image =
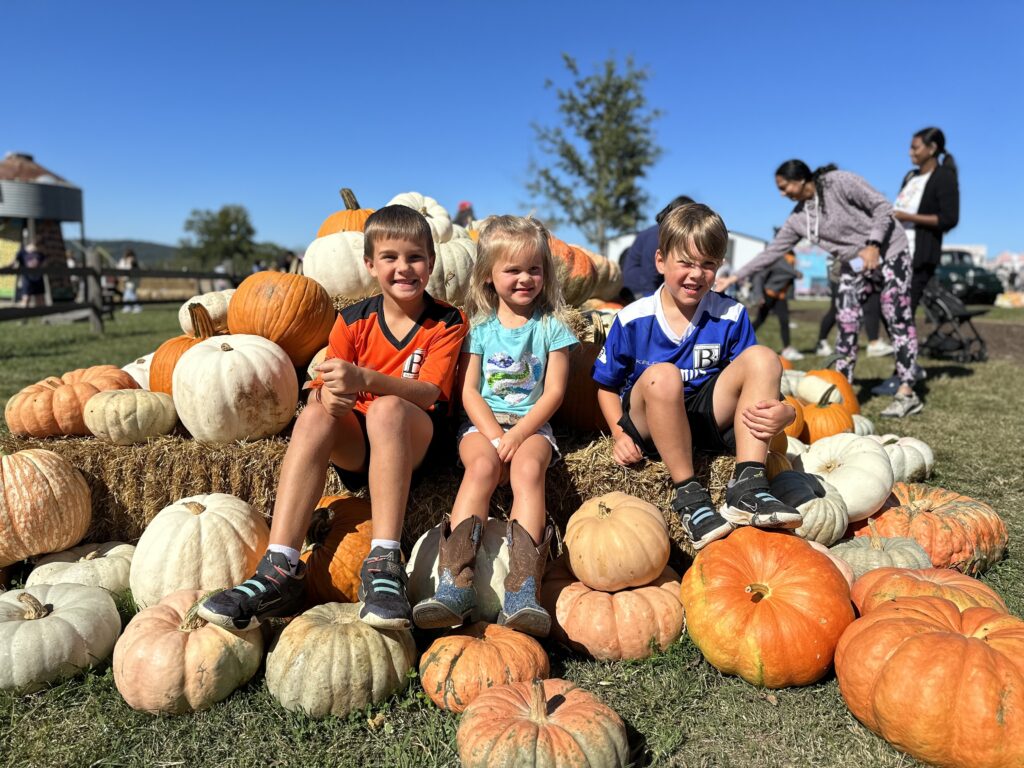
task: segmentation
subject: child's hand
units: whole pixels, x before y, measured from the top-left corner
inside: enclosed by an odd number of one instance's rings
[[[362,369],[352,363],[332,357],[319,365],[315,368],[320,374],[326,388],[337,395],[356,393],[365,388],[362,375]]]
[[[355,393],[347,394],[336,394],[326,387],[318,389],[315,395],[326,412],[332,417],[337,418],[344,416],[352,410],[356,402],[357,396]]]
[[[616,462],[621,465],[628,465],[636,463],[642,460],[643,455],[638,447],[631,437],[624,432],[620,432],[614,436],[613,453],[613,457]]]
[[[786,426],[792,422],[795,416],[795,412],[792,406],[777,400],[763,400],[743,410],[741,417],[743,423],[755,438],[766,442],[776,435]]]
[[[524,440],[524,439],[514,428],[505,432],[499,440],[496,447],[498,455],[502,462],[507,463],[511,462],[512,458]]]

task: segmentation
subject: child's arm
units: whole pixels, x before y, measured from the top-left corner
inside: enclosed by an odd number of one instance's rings
[[[763,400],[743,410],[741,417],[743,423],[755,438],[764,441],[768,441],[792,422],[796,414],[794,408],[787,403],[777,400]]]
[[[542,394],[522,419],[502,436],[497,448],[499,457],[503,462],[509,462],[522,442],[535,433],[551,418],[563,401],[569,373],[569,351],[566,347],[549,351]]]
[[[361,392],[368,392],[379,396],[388,395],[398,396],[424,409],[428,408],[436,402],[442,390],[433,383],[391,376],[335,358],[326,361],[317,367],[326,388],[336,395],[343,395]]]
[[[614,441],[613,454],[615,461],[621,465],[633,464],[641,460],[643,455],[631,437],[617,424],[622,415],[622,409],[620,397],[615,390],[599,385],[597,397],[599,407],[608,425]]]
[[[502,438],[503,430],[496,420],[492,411],[480,393],[480,380],[482,364],[482,355],[465,353],[461,355],[460,366],[462,404],[467,415],[477,430],[489,440],[493,441]]]

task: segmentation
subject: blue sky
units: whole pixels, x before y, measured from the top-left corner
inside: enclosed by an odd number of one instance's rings
[[[688,193],[718,209],[731,229],[767,237],[792,208],[774,189],[773,172],[781,161],[798,156],[813,166],[832,161],[864,176],[891,199],[910,164],[906,152],[913,132],[927,125],[941,126],[961,171],[961,224],[946,241],[988,244],[990,254],[1023,249],[1024,9],[1012,2],[665,2],[440,2],[432,3],[94,2],[8,0],[4,4],[6,93],[0,151],[23,151],[85,189],[86,235],[96,238],[131,237],[174,244],[191,209],[238,203],[248,207],[259,239],[304,248],[325,216],[339,207],[338,188],[349,185],[366,207],[379,207],[398,192],[415,190],[435,197],[450,209],[468,198],[478,214],[529,211],[528,163],[537,156],[531,124],[556,121],[554,93],[543,84],[568,82],[560,54],[568,52],[588,71],[606,58],[631,55],[651,72],[646,95],[664,114],[655,129],[665,152],[644,183],[652,198],[648,218],[677,193]]]

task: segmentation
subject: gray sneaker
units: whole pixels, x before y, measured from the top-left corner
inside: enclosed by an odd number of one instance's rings
[[[894,397],[892,402],[880,413],[881,417],[888,418],[901,418],[918,413],[923,410],[923,404],[915,393],[907,395],[897,393]]]

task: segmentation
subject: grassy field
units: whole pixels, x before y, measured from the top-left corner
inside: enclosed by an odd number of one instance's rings
[[[359,712],[344,720],[315,721],[283,711],[268,694],[261,675],[227,701],[202,714],[178,718],[154,718],[130,711],[116,692],[109,669],[103,669],[24,698],[0,693],[0,766],[213,766],[369,765],[392,766],[456,766],[455,737],[458,717],[438,711],[413,682],[407,692],[370,712]],[[686,637],[667,652],[642,662],[595,663],[550,646],[554,675],[565,677],[596,693],[619,712],[629,725],[636,765],[679,766],[906,766],[916,764],[865,729],[847,712],[833,677],[808,688],[769,692],[723,676],[709,666]],[[929,441],[936,453],[936,475],[931,482],[990,502],[1008,522],[1011,538],[1009,556],[983,576],[1018,616],[1024,614],[1024,558],[1016,545],[1024,531],[1024,399],[1020,388],[1024,359],[993,347],[990,362],[967,366],[927,360],[926,409],[922,414],[884,427]],[[173,310],[148,310],[139,315],[118,316],[104,336],[94,336],[84,327],[3,326],[0,336],[0,397],[5,398],[27,383],[80,366],[104,362],[123,364],[153,349],[177,329]],[[857,367],[865,415],[876,418],[888,399],[866,396],[868,387],[890,374],[891,358],[862,360]],[[804,350],[813,346],[820,305],[804,304],[796,314],[795,343]],[[989,327],[1012,325],[1014,335],[1024,335],[1024,313],[999,309]],[[777,347],[777,322],[771,318],[762,330],[762,341]],[[810,355],[797,367],[811,369],[821,360]]]

